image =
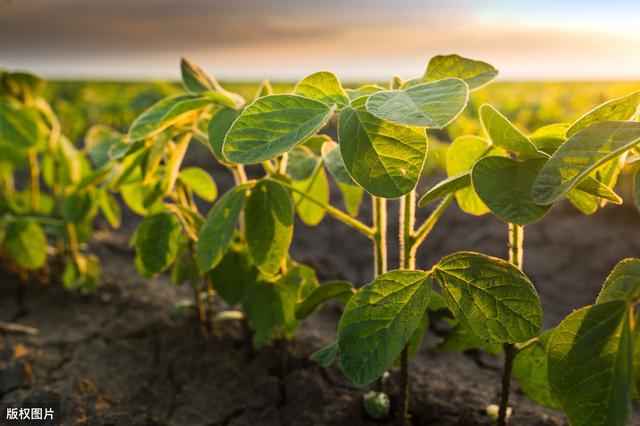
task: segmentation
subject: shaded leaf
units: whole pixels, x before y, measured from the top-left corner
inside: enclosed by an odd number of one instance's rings
[[[144,219],[138,228],[134,237],[134,243],[136,250],[138,265],[144,269],[141,272],[148,274],[153,274],[162,272],[168,268],[176,258],[179,248],[182,232],[179,221],[174,215],[164,212],[151,215]]]
[[[471,171],[466,171],[448,178],[435,185],[424,195],[419,199],[418,205],[422,207],[437,199],[442,198],[450,194],[455,193],[460,190],[471,186]]]
[[[240,109],[235,109],[228,107],[224,107],[214,114],[209,123],[208,129],[209,141],[211,147],[217,159],[221,161],[227,161],[224,155],[223,150],[224,141],[226,136],[234,121],[239,117],[243,110]]]
[[[333,299],[346,303],[350,299],[354,292],[352,284],[346,281],[329,281],[315,288],[306,298],[301,301],[299,301],[296,307],[296,317],[299,321],[305,319],[326,302]]]
[[[40,225],[36,222],[25,219],[17,219],[10,221],[8,226],[2,243],[10,258],[19,265],[27,269],[38,269],[45,265],[46,258],[47,242],[46,237]]]
[[[630,258],[621,261],[617,264],[607,278],[601,291],[596,301],[597,305],[611,301],[618,300],[626,301],[629,303],[635,303],[640,297],[639,289],[640,285],[640,259]]]
[[[334,341],[329,344],[318,350],[309,357],[315,362],[326,368],[330,367],[335,361],[338,355],[338,341]]]

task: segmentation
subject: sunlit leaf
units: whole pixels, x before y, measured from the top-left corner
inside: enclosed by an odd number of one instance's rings
[[[566,136],[571,137],[579,131],[590,126],[595,123],[603,121],[624,121],[629,120],[636,116],[640,102],[640,90],[629,95],[608,101],[598,106],[581,117],[566,131]]]
[[[508,151],[519,154],[527,158],[536,157],[540,156],[535,145],[506,118],[491,105],[485,104],[480,109],[480,115],[483,127],[494,145],[502,148]]]
[[[293,93],[320,101],[330,106],[335,104],[339,106],[343,106],[349,104],[349,98],[342,87],[339,80],[333,73],[327,72],[317,72],[306,77],[297,84]]]
[[[433,81],[451,77],[455,77],[465,81],[468,85],[470,90],[476,90],[486,85],[498,75],[498,71],[490,64],[481,61],[465,58],[455,54],[451,55],[439,55],[432,58],[422,79],[424,81]]]
[[[206,201],[211,202],[217,197],[217,187],[212,177],[203,169],[196,167],[189,167],[181,170],[179,176],[179,180],[194,192],[199,197]]]

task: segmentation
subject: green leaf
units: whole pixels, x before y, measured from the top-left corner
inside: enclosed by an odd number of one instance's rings
[[[565,196],[575,185],[597,168],[640,143],[640,122],[599,122],[575,134],[570,138],[556,151],[545,165],[536,179],[533,188],[533,200],[539,204],[550,204]]]
[[[266,96],[258,99],[248,106],[234,122],[226,136],[223,148],[224,157],[233,162],[245,164],[250,163],[255,163],[273,158],[289,150],[320,130],[328,121],[335,111],[335,107],[329,107],[321,102],[296,95],[283,94]]]
[[[138,228],[134,237],[134,244],[136,249],[138,265],[143,268],[143,272],[149,275],[162,272],[168,268],[176,258],[178,253],[182,232],[179,221],[174,215],[164,212],[151,215],[144,219]]]
[[[92,162],[95,167],[101,167],[108,163],[111,159],[110,154],[110,150],[122,142],[123,135],[116,130],[110,127],[102,125],[95,125],[90,127],[84,138],[85,150],[89,155]]]
[[[0,141],[16,147],[27,148],[35,146],[39,140],[38,117],[35,109],[25,108],[19,108],[5,100],[0,101]]]
[[[470,90],[476,90],[486,85],[497,76],[498,72],[493,66],[487,63],[462,57],[454,54],[452,55],[439,55],[432,58],[422,79],[424,81],[433,81],[453,77],[459,78],[467,83]]]
[[[344,164],[352,178],[367,191],[373,195],[386,198],[396,198],[408,193],[415,188],[425,161],[427,150],[427,141],[425,132],[422,128],[404,126],[381,120],[366,111],[345,107],[340,114],[338,128],[340,144],[340,150]]]
[[[528,136],[529,140],[535,145],[538,150],[550,155],[552,155],[566,139],[565,135],[568,128],[569,127],[567,123],[558,123],[541,127]]]
[[[40,225],[33,221],[22,219],[17,219],[10,222],[7,229],[2,243],[10,258],[19,265],[27,269],[38,269],[45,265],[46,258],[47,242],[46,237]]]
[[[329,185],[325,170],[321,167],[318,167],[313,175],[306,179],[301,181],[293,181],[292,186],[304,192],[311,197],[328,205],[330,200],[330,192]],[[316,226],[322,221],[326,213],[326,209],[313,202],[299,194],[294,192],[292,196],[296,211],[303,223],[309,226]]]
[[[590,126],[595,123],[603,121],[624,121],[633,119],[636,116],[640,102],[640,90],[631,94],[605,102],[587,113],[578,119],[566,132],[566,137],[571,137],[579,131]]]
[[[338,355],[338,344],[337,340],[327,345],[313,353],[309,358],[325,368],[330,367],[335,361]]]
[[[95,195],[93,191],[83,191],[79,192],[75,191],[64,198],[62,204],[62,216],[67,221],[77,224],[86,220],[94,216],[96,212],[97,202]]]
[[[232,241],[221,260],[208,274],[212,282],[216,292],[228,305],[232,306],[241,302],[246,288],[251,285],[257,282],[260,274],[253,261],[245,244]]]
[[[303,181],[307,180],[313,176],[317,169],[320,161],[318,157],[313,153],[311,149],[305,146],[299,146],[292,149],[288,154],[288,158],[286,172],[289,177],[294,181]]]
[[[120,204],[116,198],[107,190],[102,189],[97,192],[98,198],[98,205],[100,210],[111,227],[115,229],[119,228],[121,223],[121,209]]]
[[[444,340],[437,345],[437,349],[446,352],[462,352],[474,349],[482,349],[488,353],[496,355],[502,353],[503,349],[500,344],[493,343],[489,343],[477,337],[475,333],[460,324],[456,324],[445,337]]]
[[[193,191],[199,197],[206,201],[211,202],[217,198],[217,187],[212,177],[203,169],[196,167],[189,167],[181,170],[179,176],[180,181]]]
[[[221,260],[226,249],[237,226],[240,214],[245,201],[247,189],[247,185],[239,185],[225,193],[213,206],[207,216],[204,224],[199,234],[199,238],[196,246],[195,253],[196,262],[200,272],[207,272],[216,266]]]
[[[248,199],[245,209],[246,238],[249,249],[258,269],[267,276],[272,276],[280,270],[281,265],[287,254],[293,235],[293,207],[288,193],[279,183],[269,180],[261,180],[254,187]]]
[[[424,195],[419,200],[418,204],[421,208],[431,202],[468,187],[471,186],[471,171],[466,171],[448,178],[435,185]]]
[[[640,285],[640,259],[630,258],[621,261],[617,264],[607,278],[601,291],[596,301],[597,305],[611,301],[618,300],[626,301],[629,303],[635,303],[640,297],[639,289]]]
[[[187,90],[196,93],[216,90],[216,83],[209,75],[198,66],[183,58],[181,60],[181,72],[183,84]]]
[[[573,190],[570,191],[570,193],[574,191],[580,191],[593,196],[604,199],[611,202],[615,204],[622,204],[622,198],[615,193],[610,187],[590,176],[588,176],[580,181]]]
[[[223,152],[223,147],[226,136],[233,123],[240,115],[243,111],[228,107],[224,107],[217,112],[211,119],[208,127],[209,141],[211,147],[217,159],[221,161],[227,161]]]
[[[485,103],[480,109],[480,115],[483,127],[485,131],[495,146],[503,148],[508,151],[522,155],[528,158],[541,156],[534,144],[499,112],[495,108]]]
[[[354,292],[352,284],[346,281],[329,281],[317,287],[303,300],[298,303],[296,309],[296,318],[299,320],[304,320],[316,310],[329,300],[336,299],[346,304]]]
[[[338,326],[338,341],[341,366],[344,373],[353,383],[359,386],[370,383],[383,374],[393,363],[405,346],[418,326],[428,305],[431,289],[430,275],[423,271],[398,270],[385,273],[379,276],[371,283],[359,289],[346,306]]]
[[[499,155],[501,150],[497,149],[492,149],[490,142],[482,138],[475,136],[462,136],[457,138],[450,144],[446,157],[446,172],[449,177],[457,175],[463,172],[469,171],[477,160],[487,155]],[[477,195],[472,187],[467,187],[456,192],[455,196],[460,209],[466,213],[474,215],[482,215],[490,211],[489,209]]]
[[[339,145],[333,141],[328,141],[323,143],[321,151],[324,162],[332,177],[338,182],[348,185],[356,185],[345,167],[344,162],[340,153]]]
[[[551,392],[547,375],[547,346],[553,330],[548,330],[539,336],[538,341],[531,344],[522,350],[518,352],[513,365],[513,374],[517,381],[520,388],[524,391],[526,395],[536,403],[545,407],[553,409],[560,409],[560,405]]]
[[[552,334],[548,346],[548,379],[552,391],[573,426],[625,426],[631,405],[632,373],[632,348],[627,303],[623,301],[613,301],[606,303],[589,306],[575,311],[562,321]]]
[[[546,162],[544,159],[535,159],[524,161],[519,161],[502,157],[489,156],[481,159],[475,163],[472,170],[471,177],[473,188],[480,198],[496,216],[509,223],[524,225],[532,223],[542,218],[550,210],[551,205],[542,206],[533,202],[531,195],[534,180]]]
[[[489,342],[502,344],[523,342],[536,336],[542,324],[542,313],[540,300],[535,289],[530,281],[517,267],[501,259],[472,252],[459,252],[443,258],[435,267],[435,277],[441,285],[444,299],[456,319],[466,328],[472,331],[479,337]]]
[[[335,104],[339,106],[344,106],[349,104],[349,98],[335,75],[329,72],[317,72],[306,77],[297,84],[294,90],[294,94],[303,96],[320,101],[330,106]]]
[[[367,110],[380,119],[404,125],[432,128],[443,128],[455,119],[466,106],[468,98],[468,85],[461,80],[454,77],[422,84],[401,90],[390,90],[373,93],[367,100],[366,105]]]
[[[247,286],[242,303],[246,314],[249,325],[255,332],[253,342],[256,347],[261,347],[273,339],[283,338],[288,339],[292,338],[298,324],[295,315],[295,306],[305,281],[300,269],[298,266],[289,269],[281,279],[274,283],[263,281],[257,281]]]
[[[133,142],[147,138],[156,135],[177,122],[187,115],[212,103],[212,99],[202,96],[190,94],[185,94],[169,97],[161,100],[142,113],[132,124],[129,130],[129,140]]]

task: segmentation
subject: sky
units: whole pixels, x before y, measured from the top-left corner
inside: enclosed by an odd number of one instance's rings
[[[0,0],[0,68],[31,70],[50,78],[165,79],[179,77],[179,58],[184,57],[202,66],[219,79],[244,81],[268,78],[275,81],[295,80],[318,70],[331,70],[345,80],[385,80],[396,74],[409,78],[422,74],[431,55],[455,53],[489,62],[499,69],[501,80],[604,80],[623,79],[640,80],[640,2],[632,0],[582,1],[538,0],[534,1],[500,0],[272,0]]]

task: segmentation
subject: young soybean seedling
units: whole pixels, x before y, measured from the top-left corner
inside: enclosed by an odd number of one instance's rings
[[[358,385],[368,384],[380,376],[399,359],[401,364],[402,388],[399,417],[405,425],[409,422],[409,369],[410,341],[417,345],[426,327],[425,314],[431,294],[431,275],[423,271],[415,271],[415,252],[444,211],[450,199],[441,204],[421,226],[415,229],[415,188],[427,156],[426,128],[445,128],[466,106],[469,89],[480,88],[496,76],[497,70],[485,63],[452,55],[433,57],[423,78],[402,83],[399,78],[394,79],[391,90],[375,92],[341,110],[338,127],[340,150],[346,169],[354,180],[373,196],[387,198],[401,198],[400,229],[400,269],[380,275],[371,283],[358,290],[346,307],[338,328],[337,350],[344,374]]]
[[[554,153],[563,142],[567,126],[556,125],[541,129],[528,138],[519,131],[492,107],[486,105],[481,108],[480,114],[484,128],[491,142],[472,137],[461,138],[452,145],[448,157],[448,169],[460,164],[449,164],[451,161],[461,163],[464,167],[475,161],[468,172],[463,172],[438,185],[425,196],[425,201],[451,190],[456,191],[456,197],[472,209],[472,213],[482,214],[486,208],[509,224],[510,261],[520,268],[522,264],[522,248],[523,226],[541,218],[550,209],[550,204],[538,205],[533,200],[532,190],[539,174],[550,160],[547,152]],[[590,214],[597,208],[600,199],[620,204],[620,198],[606,185],[593,177],[587,176],[568,193],[569,200],[583,212]],[[506,418],[511,370],[514,358],[518,351],[515,345],[504,343],[505,364],[502,395],[498,412],[498,424],[506,425]],[[606,119],[607,103],[581,118],[574,126],[595,116]],[[624,109],[635,111],[639,97],[632,95],[617,104]],[[608,183],[612,186],[618,171],[607,171]],[[505,151],[517,159],[504,157]],[[459,148],[467,146],[466,154]],[[469,158],[478,153],[479,159]],[[616,117],[620,117],[620,107],[618,109]],[[463,183],[450,184],[456,180]]]
[[[94,218],[99,208],[115,227],[119,221],[119,214],[115,200],[102,192],[98,185],[110,171],[108,167],[93,170],[85,152],[77,149],[61,132],[61,126],[51,107],[42,95],[45,82],[32,74],[4,72],[0,74],[0,150],[4,154],[0,160],[0,247],[23,270],[35,270],[47,267],[48,238],[55,242],[54,253],[65,263],[61,279],[65,287],[89,293],[98,285],[100,270],[98,258],[85,252],[83,245],[91,236]],[[26,190],[19,189],[13,176],[25,167],[28,171],[29,182]]]

